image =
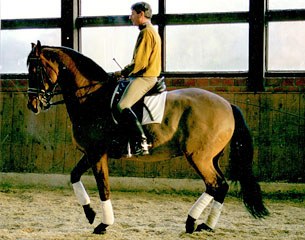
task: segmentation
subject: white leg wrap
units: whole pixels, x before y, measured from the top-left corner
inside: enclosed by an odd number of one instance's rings
[[[207,220],[206,225],[212,229],[214,229],[216,225],[217,224],[222,210],[223,204],[220,203],[216,201],[213,201],[213,203],[210,214],[209,215]]]
[[[90,199],[81,181],[77,182],[72,184],[74,191],[74,192],[79,203],[79,204],[83,205],[87,205],[90,204]]]
[[[114,223],[114,215],[112,206],[111,201],[110,199],[109,199],[105,201],[101,201],[102,207],[102,221],[104,224],[111,225]]]
[[[204,210],[209,204],[212,200],[214,198],[210,195],[206,193],[203,193],[200,197],[195,203],[190,210],[188,214],[188,215],[197,220],[200,216]]]

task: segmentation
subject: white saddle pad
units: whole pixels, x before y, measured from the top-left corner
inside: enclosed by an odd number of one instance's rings
[[[165,91],[160,94],[150,95],[152,96],[146,96],[144,99],[144,103],[147,107],[149,109],[149,113],[145,107],[143,108],[143,112],[142,125],[144,125],[154,123],[161,123],[164,115],[165,103],[166,99],[167,91]]]

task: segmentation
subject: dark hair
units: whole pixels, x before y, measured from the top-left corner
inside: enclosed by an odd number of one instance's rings
[[[152,17],[152,11],[151,7],[148,3],[144,2],[139,2],[137,3],[136,3],[131,6],[131,10],[133,10],[137,12],[139,14],[140,12],[144,12],[144,16],[147,18],[151,19]]]

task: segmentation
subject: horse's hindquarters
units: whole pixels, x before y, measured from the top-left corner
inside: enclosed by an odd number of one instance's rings
[[[180,147],[183,152],[190,153],[205,150],[205,154],[209,154],[214,157],[216,155],[225,147],[232,137],[234,130],[234,117],[232,113],[231,105],[223,98],[213,93],[200,89],[188,88],[190,89],[184,89],[172,91],[168,93],[164,119],[156,135],[158,136],[162,135],[161,139],[165,142],[174,139],[176,141],[176,146]]]

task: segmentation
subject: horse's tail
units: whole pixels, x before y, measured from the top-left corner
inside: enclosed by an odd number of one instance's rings
[[[255,178],[253,174],[252,168],[253,154],[253,146],[251,134],[246,122],[240,109],[236,105],[232,105],[233,114],[235,119],[235,129],[231,140],[230,149],[230,168],[229,172],[231,180],[240,182],[243,201],[248,211],[256,218],[261,218],[268,215],[269,213],[264,204],[262,199],[262,195],[260,187]]]

